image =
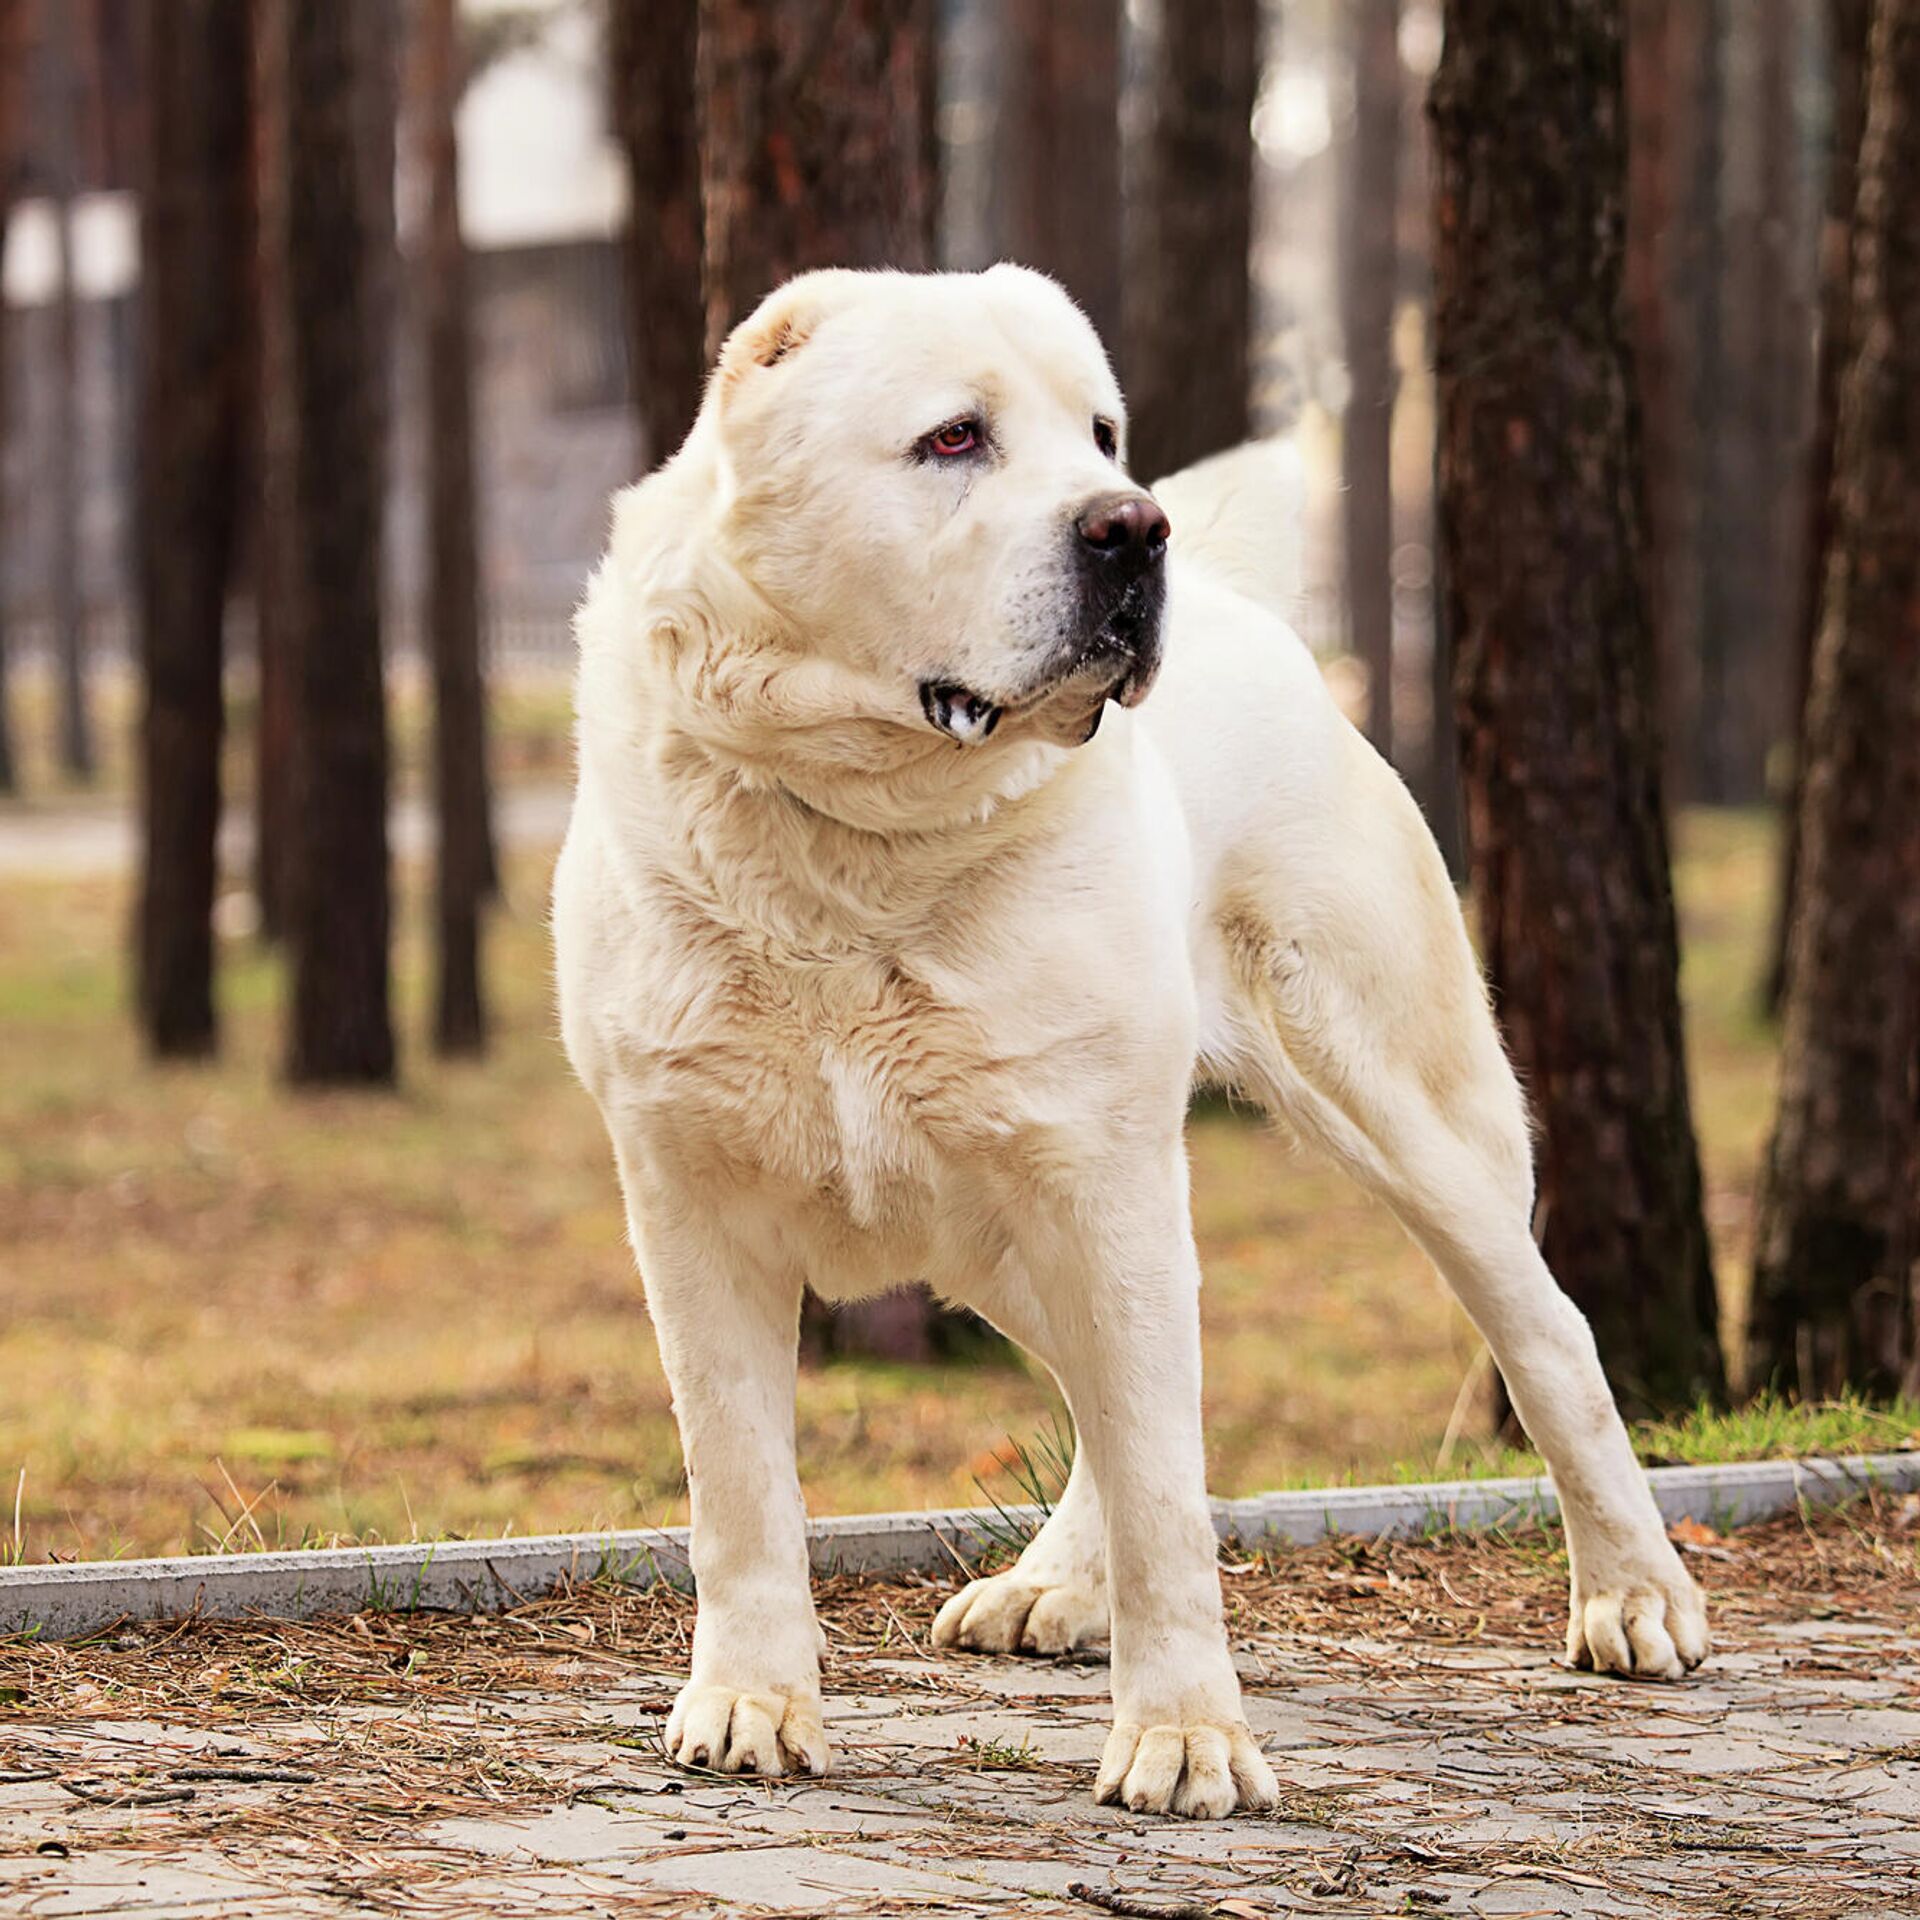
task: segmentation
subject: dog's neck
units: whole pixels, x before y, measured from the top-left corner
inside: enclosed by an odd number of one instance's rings
[[[970,872],[1003,855],[1071,799],[1088,756],[1118,749],[1113,739],[1071,751],[1045,739],[1002,736],[964,748],[925,727],[916,693],[866,678],[791,638],[779,613],[720,553],[711,529],[689,536],[684,511],[663,496],[684,482],[693,501],[712,497],[689,452],[621,501],[610,554],[590,586],[578,623],[581,651],[577,699],[581,779],[596,786],[623,842],[619,857],[639,863],[713,916],[811,947],[824,935],[883,938],[959,895]]]
[[[1122,749],[1117,738],[1071,752],[1039,741],[966,749],[936,739],[925,745],[876,721],[778,727],[771,724],[719,726],[651,671],[621,672],[622,688],[608,688],[609,659],[588,654],[581,665],[580,778],[593,784],[618,838],[616,857],[647,885],[665,884],[705,917],[758,940],[809,955],[902,938],[943,918],[989,866],[1000,866],[1073,804],[1087,764],[1097,753]],[[730,695],[708,683],[700,694],[725,709]]]

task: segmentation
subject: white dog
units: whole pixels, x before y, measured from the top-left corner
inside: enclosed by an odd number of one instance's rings
[[[1448,1279],[1487,1339],[1563,1498],[1572,1570],[1569,1655],[1599,1669],[1671,1678],[1706,1652],[1704,1605],[1665,1535],[1578,1312],[1558,1290],[1532,1240],[1529,1129],[1444,869],[1410,796],[1336,709],[1303,645],[1240,587],[1264,577],[1262,550],[1288,538],[1217,464],[1165,482],[1157,502],[1126,476],[1123,402],[1093,329],[1051,281],[1000,267],[981,275],[811,274],[780,289],[729,339],[684,449],[617,502],[612,542],[579,614],[579,788],[553,905],[565,1045],[606,1119],[688,1462],[699,1623],[667,1745],[682,1761],[766,1774],[828,1766],[792,1410],[802,1284],[845,1300],[918,1277],[977,1311],[1044,1361],[1067,1398],[1081,1442],[1063,1501],[1014,1567],[955,1595],[934,1624],[941,1645],[1054,1652],[1110,1637],[1115,1716],[1095,1794],[1138,1810],[1212,1816],[1275,1803],[1275,1778],[1248,1732],[1224,1627],[1203,1467],[1198,1306],[1182,1120],[1197,1077],[1253,1098],[1383,1197]]]

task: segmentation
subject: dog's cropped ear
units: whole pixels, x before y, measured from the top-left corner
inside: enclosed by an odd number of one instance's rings
[[[727,338],[717,362],[716,379],[723,396],[762,370],[773,368],[796,353],[824,320],[851,302],[864,276],[852,270],[832,269],[800,275],[773,291]]]

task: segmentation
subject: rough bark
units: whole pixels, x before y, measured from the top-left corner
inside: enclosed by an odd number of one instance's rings
[[[489,889],[490,799],[482,670],[473,409],[473,349],[468,268],[459,215],[456,110],[460,91],[455,0],[421,0],[419,105],[423,171],[428,184],[427,240],[420,287],[427,409],[428,619],[434,690],[434,793],[437,825],[435,1045],[443,1055],[469,1055],[484,1051],[487,1030],[480,955],[483,908]]]
[[[11,178],[20,141],[23,104],[21,79],[26,69],[26,35],[31,24],[27,0],[0,0],[0,179]],[[18,778],[11,702],[5,609],[0,606],[0,795],[14,792]],[[0,380],[0,452],[4,451],[8,423],[5,382]],[[0,257],[4,257],[9,211],[6,194],[0,192]],[[0,301],[0,368],[5,366],[7,316],[4,301]],[[0,567],[5,564],[6,516],[0,513]]]
[[[1164,0],[1148,85],[1148,117],[1127,244],[1132,264],[1125,285],[1131,470],[1146,479],[1157,478],[1248,438],[1253,158],[1251,120],[1259,72],[1260,16],[1256,0]]]
[[[932,0],[706,0],[699,40],[708,358],[716,354],[729,329],[778,283],[798,272],[828,266],[927,268],[935,257],[934,48]]]
[[[1671,1409],[1723,1390],[1713,1283],[1686,1077],[1645,570],[1645,509],[1622,288],[1624,150],[1621,0],[1447,0],[1445,52],[1434,86],[1439,519],[1472,860],[1490,974],[1510,1047],[1541,1124],[1538,1215],[1545,1257],[1591,1322],[1616,1393],[1629,1410]]]
[[[1794,159],[1797,138],[1790,84],[1796,23],[1788,0],[1751,0],[1724,13],[1724,125],[1718,192],[1723,283],[1703,331],[1700,349],[1712,411],[1703,422],[1702,679],[1695,719],[1695,794],[1703,802],[1752,805],[1767,797],[1769,759],[1788,729],[1793,567],[1802,527],[1785,512],[1801,470],[1796,452],[1812,370]]]
[[[1723,300],[1728,281],[1721,195],[1726,135],[1725,0],[1700,0],[1694,11],[1696,42],[1690,110],[1694,130],[1684,200],[1686,311],[1691,336],[1686,477],[1692,517],[1687,553],[1689,575],[1679,586],[1687,601],[1681,698],[1671,717],[1675,738],[1676,801],[1714,802],[1724,797],[1726,781],[1722,726],[1727,701],[1728,573],[1724,549],[1733,527],[1720,487],[1725,471],[1720,440],[1727,423],[1728,381]]]
[[[288,938],[294,975],[287,1072],[296,1083],[385,1083],[394,1077],[394,1050],[389,1001],[390,882],[386,830],[388,753],[382,667],[379,561],[384,462],[378,439],[380,358],[374,351],[370,265],[375,216],[369,207],[351,9],[265,0],[266,28],[280,39],[286,82],[283,143],[288,390],[269,401],[282,407],[291,533],[286,552],[294,775],[285,872]]]
[[[608,0],[609,70],[614,126],[625,152],[631,185],[625,251],[631,379],[645,463],[657,466],[677,449],[698,410],[706,364],[702,286],[702,211],[696,99],[698,0]]]
[[[1002,7],[993,219],[1000,256],[1039,269],[1058,279],[1084,309],[1117,358],[1123,319],[1120,124],[1122,17],[1121,0],[1005,0]]]
[[[1340,284],[1349,395],[1343,423],[1345,569],[1353,648],[1367,672],[1367,736],[1384,757],[1394,757],[1393,686],[1393,512],[1391,434],[1397,383],[1392,336],[1399,284],[1397,230],[1401,76],[1398,43],[1400,0],[1352,0],[1351,21],[1354,86],[1354,129],[1348,152]]]
[[[1684,203],[1693,133],[1693,62],[1698,56],[1702,28],[1695,0],[1629,0],[1627,13],[1628,197],[1624,277],[1640,402],[1646,494],[1649,606],[1664,712],[1671,717],[1683,711],[1682,647],[1693,626],[1683,613],[1687,534],[1692,511],[1687,480],[1688,339],[1680,267],[1685,254],[1685,227],[1677,214]]]
[[[1430,726],[1422,793],[1418,795],[1430,829],[1456,887],[1465,885],[1471,879],[1453,692],[1455,666],[1443,545],[1438,536],[1439,448],[1436,440],[1432,465],[1432,633],[1429,669]]]
[[[6,608],[0,604],[0,796],[10,795],[18,790],[18,777],[14,737]],[[4,458],[7,425],[4,381],[0,381],[0,459]],[[0,300],[0,367],[4,367],[7,348],[5,302]],[[0,258],[4,257],[9,220],[5,201],[0,199]],[[0,568],[6,565],[6,516],[0,513]],[[4,156],[7,148],[0,144],[0,156]],[[0,21],[0,33],[7,31]]]
[[[254,20],[252,82],[254,212],[254,458],[257,473],[251,555],[257,685],[253,778],[254,880],[263,936],[277,940],[286,932],[289,851],[292,835],[295,736],[293,666],[293,419],[285,173],[285,34],[270,30],[271,10],[280,0],[250,0]]]
[[[248,265],[247,73],[249,53],[246,0],[161,0],[152,14],[149,46],[148,155],[142,214],[143,281],[138,546],[145,705],[141,733],[144,842],[138,936],[138,1005],[147,1044],[159,1056],[205,1055],[216,1043],[211,919],[217,878],[224,616],[232,554],[241,448]]]
[[[80,577],[78,435],[78,306],[74,278],[71,214],[78,189],[77,131],[82,99],[75,55],[73,6],[57,4],[46,11],[43,23],[50,74],[48,93],[53,105],[43,139],[53,204],[56,266],[54,353],[55,422],[47,453],[47,484],[52,506],[51,600],[58,670],[60,763],[75,780],[92,780],[97,767],[90,703]]]
[[[1764,1012],[1778,1014],[1785,996],[1790,928],[1797,894],[1800,813],[1805,782],[1807,709],[1822,608],[1822,593],[1833,524],[1834,455],[1841,367],[1846,359],[1853,264],[1851,241],[1865,103],[1865,59],[1873,0],[1827,0],[1829,119],[1824,210],[1819,239],[1817,283],[1818,339],[1812,432],[1805,465],[1805,514],[1795,632],[1792,704],[1795,744],[1780,840],[1780,863],[1767,967],[1760,993]]]
[[[1920,292],[1920,0],[1877,0],[1868,57],[1867,104],[1853,242],[1855,265],[1835,453],[1832,532],[1808,716],[1799,908],[1793,924],[1779,1103],[1758,1206],[1749,1356],[1752,1377],[1822,1396],[1846,1384],[1877,1392],[1897,1388],[1914,1363],[1915,1127],[1913,1076],[1920,1068],[1920,543],[1920,337],[1912,323]]]

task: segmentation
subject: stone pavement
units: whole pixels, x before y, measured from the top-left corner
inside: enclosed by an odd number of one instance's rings
[[[403,1684],[463,1654],[462,1637],[502,1635],[490,1678],[375,1702],[321,1682],[337,1656],[288,1628],[149,1630],[74,1666],[44,1648],[0,1668],[0,1912],[10,1916],[797,1914],[871,1915],[1266,1914],[1888,1916],[1920,1913],[1920,1617],[1908,1631],[1896,1612],[1791,1605],[1737,1616],[1709,1668],[1679,1688],[1599,1680],[1557,1667],[1537,1623],[1491,1631],[1502,1603],[1467,1596],[1453,1633],[1374,1628],[1366,1608],[1464,1597],[1433,1555],[1367,1575],[1316,1564],[1296,1576],[1362,1602],[1362,1631],[1328,1632],[1255,1605],[1235,1610],[1252,1720],[1287,1795],[1278,1816],[1198,1826],[1092,1807],[1089,1790],[1104,1723],[1106,1670],[1097,1662],[932,1657],[923,1649],[928,1593],[864,1586],[844,1616],[828,1601],[830,1717],[839,1770],[821,1782],[763,1784],[692,1774],[667,1766],[657,1748],[686,1608],[669,1597],[640,1659],[612,1658],[617,1615],[447,1623],[425,1638],[377,1616],[340,1623],[336,1642]],[[165,1691],[131,1718],[115,1678],[165,1670]]]

